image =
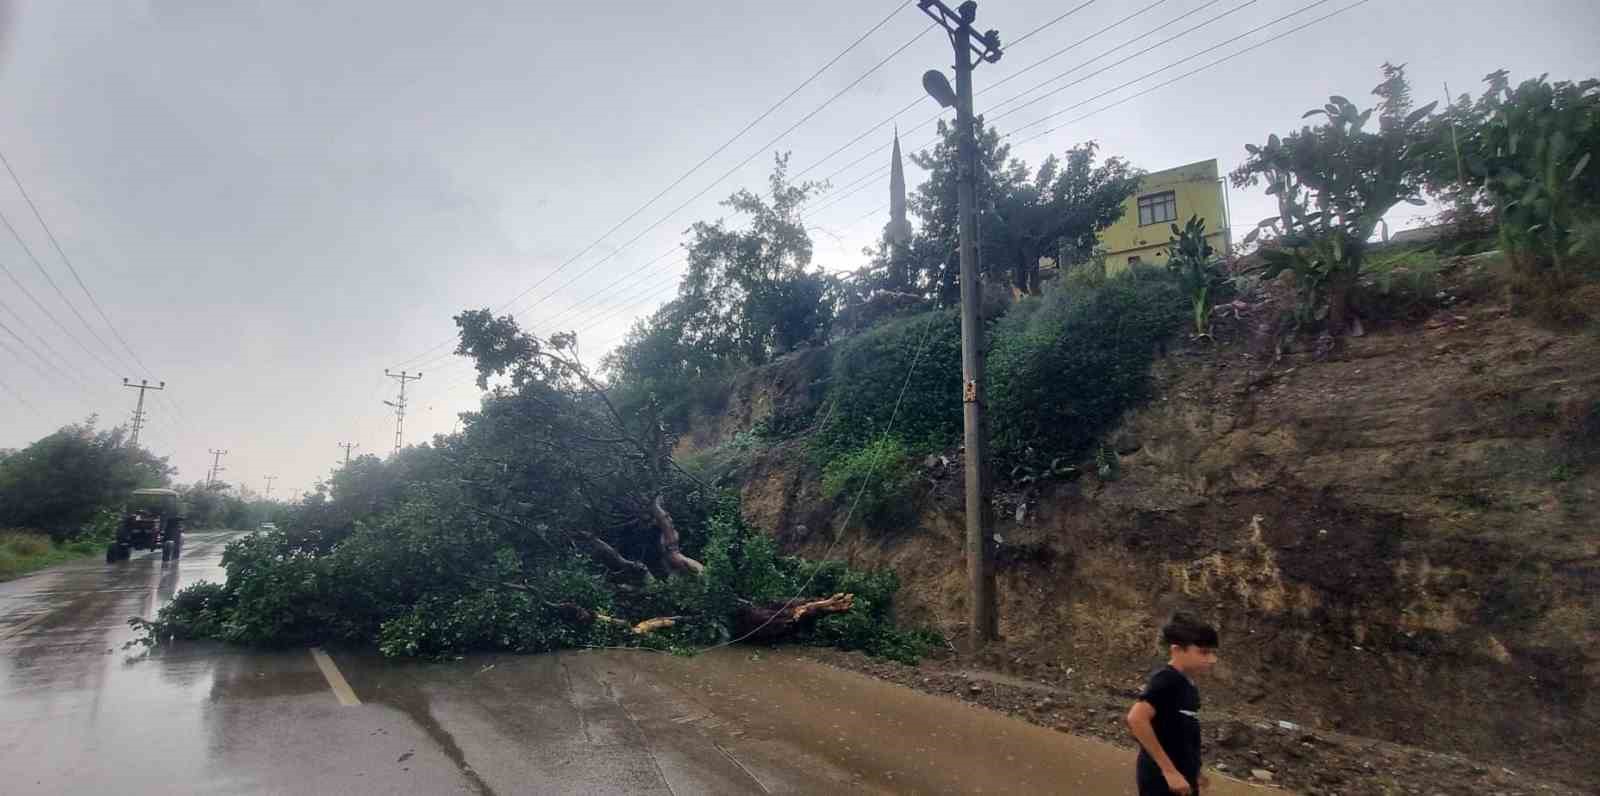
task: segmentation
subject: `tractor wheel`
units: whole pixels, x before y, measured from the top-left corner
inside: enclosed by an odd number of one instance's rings
[[[169,540],[162,545],[162,562],[165,563],[176,557],[176,546],[173,541]]]
[[[177,536],[172,542],[173,546],[172,559],[176,560],[180,557],[183,546],[183,541],[181,536]]]
[[[114,543],[112,543],[107,546],[105,558],[107,564],[116,563],[119,559],[119,547]]]

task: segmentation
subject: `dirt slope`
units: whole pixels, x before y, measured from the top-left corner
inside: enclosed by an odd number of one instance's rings
[[[1046,683],[1119,693],[1132,688],[1155,660],[1152,641],[1158,617],[1177,604],[1203,611],[1223,627],[1226,664],[1206,691],[1207,709],[1289,721],[1301,727],[1471,755],[1496,766],[1531,767],[1570,783],[1600,776],[1600,500],[1600,352],[1592,335],[1542,331],[1488,302],[1353,340],[1329,360],[1304,355],[1270,363],[1241,345],[1174,353],[1157,364],[1158,396],[1109,437],[1121,456],[1115,481],[1093,476],[1013,488],[998,498],[1002,643],[979,664]],[[965,613],[959,461],[932,462],[913,504],[918,520],[890,529],[847,528],[831,546],[838,510],[818,495],[817,476],[795,442],[757,451],[741,473],[747,514],[794,550],[896,569],[905,585],[898,608],[905,622],[931,624],[957,637]],[[765,391],[759,377],[741,387],[742,416],[725,418],[693,443],[713,445],[754,421],[819,376],[815,356]]]

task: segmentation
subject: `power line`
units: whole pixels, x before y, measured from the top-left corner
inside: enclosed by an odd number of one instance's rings
[[[1094,62],[1134,43],[1148,37],[1218,4],[1221,0],[1210,0],[1154,28],[1139,34],[1107,49],[1068,69],[1039,82],[1020,92],[989,106],[991,112],[1010,104],[1053,82],[1088,66]],[[1009,113],[1027,107],[1063,90],[1079,84],[1110,69],[1158,49],[1257,3],[1260,0],[1248,0],[1218,15],[1119,59],[1075,80],[1036,97],[1004,113]],[[1000,114],[994,114],[992,118],[998,118]]]
[[[1280,41],[1283,37],[1297,32],[1365,4],[1371,0],[1360,0],[1357,2],[1323,15],[1277,34],[1272,38],[1247,47],[1237,52],[1181,74],[1110,104],[1073,119],[1073,123],[1116,106],[1177,82],[1205,70],[1253,51],[1268,44]],[[1095,99],[1162,72],[1231,43],[1316,7],[1324,4],[1329,0],[1321,0],[1293,12],[1279,17],[1274,20],[1223,42],[1193,55],[1167,65],[1131,81],[1124,83],[1116,89],[1096,95],[1085,102]],[[1036,139],[1053,130],[1048,130],[1044,133],[1012,142],[1014,144],[1022,144]],[[592,318],[589,329],[599,326],[608,316]],[[655,291],[648,299],[666,292],[671,286]],[[877,213],[882,212],[882,208],[878,208],[861,217],[863,219]],[[607,346],[612,342],[623,339],[624,335],[607,342]],[[1011,138],[1015,132],[1007,133],[1004,137]],[[627,307],[638,306],[639,302],[634,302]],[[1154,6],[1147,6],[1144,10]],[[846,198],[841,196],[836,199]]]
[[[1007,51],[1014,48],[1027,39],[1060,22],[1075,13],[1093,4],[1096,0],[1086,0],[1086,1],[1051,20],[1036,27],[1022,34],[1006,44]]]
[[[820,68],[757,118],[748,124],[732,137],[703,159],[677,180],[659,193],[649,201],[647,202],[627,218],[620,222],[609,231],[606,236],[613,232],[629,221],[639,213],[659,199],[672,189],[707,163],[718,154],[723,151],[746,132],[752,128],[758,123],[766,118],[786,102],[807,85],[812,82],[830,67],[861,43],[868,37],[887,23],[901,10],[910,4],[912,0],[905,0],[875,25],[864,34],[858,38],[821,68]],[[536,284],[515,297],[504,306],[508,306],[526,295],[538,286],[578,258],[574,257]],[[825,107],[833,101],[831,98],[815,111],[803,118],[798,122],[765,146],[770,146],[780,140],[785,135],[806,121],[823,107]],[[874,68],[841,91],[840,95],[847,91],[867,76],[877,69],[876,65]],[[558,287],[556,290],[537,301],[523,311],[530,310],[546,299],[551,295],[559,291],[562,287]],[[604,262],[632,243],[632,240],[608,255],[599,262]],[[754,155],[739,164],[734,170],[736,170],[753,159]],[[702,195],[705,191],[698,193],[688,201],[692,201]],[[593,270],[594,265],[598,265],[600,263],[594,263],[589,270]],[[729,175],[725,175],[717,181],[724,179]],[[891,54],[891,58],[900,51]],[[760,151],[766,150],[764,145]],[[713,186],[708,186],[706,190],[708,190]],[[652,225],[651,230],[657,225]],[[569,279],[569,282],[564,284],[572,284]],[[839,95],[835,95],[834,100]]]
[[[887,56],[823,103],[758,149],[712,183],[681,204],[676,208],[620,246],[599,260],[593,263],[583,272],[557,287],[518,312],[523,313],[530,311],[575,282],[584,275],[593,271],[601,265],[610,260],[636,242],[646,234],[664,223],[688,205],[702,196],[718,184],[747,164],[756,157],[765,152],[767,148],[780,141],[786,136],[805,123],[868,77],[904,50],[908,48],[926,34],[927,30],[931,30],[933,26],[926,29]],[[1073,8],[1038,26],[1019,37],[1018,42],[1034,35],[1062,21],[1092,4],[1095,0],[1090,0]],[[876,125],[835,151],[835,154],[859,140],[873,130],[879,128],[895,118],[900,114],[914,107],[914,103],[922,100],[919,98],[906,106],[889,119]],[[746,130],[742,130],[731,140],[709,156],[673,184],[676,185],[699,168],[713,156],[724,149],[747,130],[749,125]],[[858,44],[874,31],[888,21],[896,13],[910,3],[906,2],[897,7],[894,11],[860,39],[851,45],[851,49]],[[497,312],[513,303],[553,276],[555,272],[552,272],[533,286],[519,294],[510,301],[500,307]],[[417,357],[410,358],[404,362],[415,362],[418,358],[426,356],[449,344],[448,340],[436,345]],[[558,267],[557,271],[563,270],[584,253],[601,241],[597,240],[580,253]],[[659,194],[637,210],[617,226],[619,227],[635,216],[642,210],[660,198],[661,194]],[[450,356],[450,351],[434,356],[422,364],[437,362]],[[806,169],[808,171],[828,158],[824,158]],[[832,60],[829,65],[837,61],[845,53],[841,53]],[[647,267],[648,263],[629,275],[635,274]],[[579,305],[569,308],[568,312],[572,311],[585,302],[580,301]],[[612,231],[608,231],[603,238],[610,235],[616,228],[615,226]],[[807,82],[814,80],[817,75],[814,74]],[[791,91],[791,94],[785,97],[785,101],[795,93]],[[1060,54],[1066,50],[1059,50],[1056,55]],[[818,75],[824,70],[819,70]],[[665,190],[670,190],[671,186]],[[772,108],[776,109],[777,105]],[[849,48],[844,52],[848,52]],[[831,153],[828,157],[832,157]]]
[[[932,30],[935,26],[929,25],[811,111],[690,197],[606,256],[590,265],[588,269],[577,275],[575,279],[586,275],[615,256],[664,223],[741,169],[750,162],[822,111]],[[528,311],[575,280],[570,280],[523,310]]]
[[[55,362],[39,353],[31,344],[3,322],[0,322],[0,330],[4,332],[11,337],[29,353],[52,372],[56,374],[87,394],[89,390],[87,384],[79,380],[75,376]],[[0,300],[0,310],[4,310],[26,328],[20,315]],[[49,346],[47,338],[39,337],[40,342],[60,359],[59,353]],[[45,372],[34,366],[36,371],[43,376]]]
[[[634,271],[619,277],[616,282],[605,286],[554,316],[545,322],[553,328],[558,319],[564,318],[581,307],[586,305],[593,299],[599,296],[616,293],[619,286],[632,277],[637,276],[651,266],[679,251],[679,246],[675,246],[645,263]],[[438,355],[416,365],[418,367],[428,367],[450,358],[455,352],[449,352]]]
[[[548,324],[555,324],[557,320],[565,317],[588,304],[592,300],[615,290],[616,284],[603,287],[580,300],[570,307],[548,320]],[[679,252],[680,248],[677,244],[648,261],[634,271],[617,278],[617,285],[643,272],[649,267]]]
[[[870,127],[847,142],[795,174],[796,178],[800,177],[828,161],[874,132],[889,124],[911,110],[927,101],[926,95],[919,94],[904,106],[882,121]],[[1171,0],[1159,0],[1092,34],[1045,57],[1019,72],[995,82],[989,88],[999,85],[1032,68],[1060,56],[1093,37],[1143,12]],[[1026,33],[1016,41],[1007,44],[1007,50],[1012,51],[1024,40],[1060,22],[1091,4],[1084,3]],[[844,167],[847,168],[876,153],[889,148],[889,143],[876,148]],[[938,118],[941,114],[936,114],[932,118],[911,126],[907,130],[914,130]],[[978,94],[984,93],[981,89]]]
[[[51,276],[26,242],[1,210],[0,219],[13,236],[56,294],[89,333],[92,338],[108,351],[112,351],[110,347],[98,334],[70,300]],[[108,363],[85,346],[83,347],[101,364],[115,372],[116,367]]]
[[[17,289],[43,314],[86,353],[109,372],[114,375],[118,372],[117,368],[111,365],[90,349],[26,287],[4,263],[0,260],[0,269]]]
[[[1085,100],[1063,109],[1059,110],[1014,129],[1010,132],[1003,135],[1002,138],[1011,138],[1019,131],[1036,125],[1048,119],[1082,106],[1095,100],[1144,80],[1211,52],[1269,27],[1285,20],[1306,12],[1318,6],[1325,4],[1331,0],[1319,0],[1315,2],[1263,24],[1231,38],[1186,57],[1173,62],[1131,80],[1125,82],[1111,89],[1099,93]],[[1132,55],[1127,56],[1071,83],[1056,88],[1047,93],[1036,98],[1025,104],[1000,113],[993,116],[985,116],[985,122],[1002,117],[1033,103],[1042,98],[1059,92],[1090,78],[1102,73],[1106,70],[1132,59],[1164,44],[1182,37],[1182,36],[1206,26],[1215,21],[1231,14],[1257,1],[1258,0],[1249,0],[1249,1],[1205,22],[1187,29],[1180,33],[1163,41]],[[831,197],[829,202],[821,206],[812,209],[811,213],[819,213],[840,203],[847,198],[852,195],[859,192],[870,185],[869,180],[887,170],[887,166],[878,168],[859,179],[849,184],[854,188],[842,194],[837,194]],[[1285,35],[1302,29],[1321,20],[1333,15],[1355,7],[1354,5],[1337,11],[1306,24],[1294,28],[1280,35]],[[1171,83],[1205,69],[1214,64],[1212,64],[1185,73],[1161,85],[1170,85]],[[1019,144],[1034,140],[1041,136],[1033,136],[1028,138],[1018,140],[1011,142],[1014,144]],[[1101,57],[1110,52],[1110,50],[1090,60],[1084,64],[1091,63]],[[1128,40],[1125,44],[1138,40],[1143,36]],[[928,143],[935,143],[938,139],[936,137]],[[1256,47],[1263,46],[1264,42],[1254,46]],[[1072,70],[1068,70],[1067,74],[1083,65]],[[919,146],[914,149],[920,149],[923,147]],[[1361,0],[1366,3],[1369,0]],[[1162,28],[1158,28],[1154,30],[1159,30]],[[1240,51],[1247,52],[1250,50]],[[1167,25],[1171,25],[1170,21]],[[1047,83],[1051,81],[1044,81]]]
[[[686,201],[673,211],[605,257],[591,265],[586,273],[591,271],[634,243],[647,232],[656,228],[689,204],[694,201],[737,171],[756,157],[765,152],[767,148],[777,143],[819,113],[891,60],[913,44],[930,30],[930,26],[884,58],[864,73],[809,113],[800,119],[773,139],[740,162],[710,185]],[[1019,40],[1027,38],[1048,28],[1064,20],[1068,17],[1092,4],[1095,0],[1089,0],[1083,3],[1024,34]],[[544,301],[558,293],[568,285],[572,284],[579,277],[575,277],[552,291],[521,311],[525,312],[530,311]],[[895,13],[911,3],[907,2],[898,7],[876,27],[880,27]],[[904,110],[909,110],[912,106],[908,105]],[[873,128],[881,127],[883,122]],[[855,43],[859,44],[860,40]],[[834,61],[838,60],[837,56]]]
[[[1185,57],[1139,76],[1070,106],[1050,113],[1033,121],[1014,128],[1006,135],[1009,137],[1017,132],[1042,123],[1049,119],[1161,73],[1261,31],[1283,21],[1330,2],[1332,0],[1317,0],[1310,4]],[[1032,104],[1032,101],[999,115],[1002,116]],[[1254,3],[1258,0],[1249,0],[1238,8]]]
[[[1138,36],[1134,37],[1044,81],[987,109],[991,111],[1024,96],[1041,87],[1087,66],[1119,49],[1159,31],[1195,13],[1216,4],[1219,0],[1212,0],[1203,5]],[[1013,74],[999,80],[977,93],[981,95],[995,88],[1168,1],[1159,0],[1135,11]],[[1221,19],[1260,0],[1249,0],[1244,4],[1138,52],[1105,66],[1098,70],[1040,96],[1028,104],[1081,83],[1127,61],[1149,52]],[[866,153],[829,174],[824,180],[830,181],[839,174],[850,169],[890,146],[885,144]],[[884,166],[875,169],[867,175],[850,183],[854,187],[888,169]],[[814,214],[841,201],[850,193],[841,196],[834,193],[832,202],[811,210]],[[942,111],[909,128],[915,130],[937,120],[942,116]],[[985,121],[992,121],[1011,111],[1006,111],[999,114],[985,113]],[[912,148],[917,150],[938,141],[937,135],[926,144]]]
[[[0,381],[0,388],[10,395],[15,400],[35,415],[39,414],[38,409],[19,392],[3,381]]]
[[[1273,37],[1257,43],[1163,82],[1147,88],[1063,123],[1062,126],[1078,122],[1174,83],[1270,44],[1280,42],[1282,38],[1338,15],[1354,9],[1365,4],[1371,0],[1359,0],[1351,5],[1343,7],[1279,33]],[[1014,142],[1015,146],[1027,143],[1054,132],[1061,128],[1058,126],[1046,129],[1042,132]]]
[[[1102,35],[1144,13],[1165,4],[1171,0],[1155,0],[1155,1],[1130,13],[1123,17],[1020,69],[993,82],[977,93],[981,95],[1007,83],[1101,35]],[[1016,43],[1012,43],[1007,49],[1014,49]]]
[[[55,250],[86,297],[108,328],[139,367],[148,373],[149,369],[142,361],[116,328],[83,280],[17,175],[1,151],[0,161],[10,176]]]
[[[910,4],[913,0],[905,0],[894,7],[892,11],[766,110],[683,174],[599,237],[533,284],[496,309],[498,313],[515,303],[579,259],[692,175],[784,104],[892,19],[901,10]],[[398,364],[404,365],[429,354],[453,341],[453,337],[416,356],[410,358]]]

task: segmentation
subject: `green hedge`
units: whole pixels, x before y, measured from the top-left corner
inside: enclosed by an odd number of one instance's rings
[[[840,342],[834,352],[827,400],[832,405],[821,410],[830,419],[812,438],[812,449],[825,462],[859,450],[882,435],[887,429],[902,387],[906,393],[892,432],[913,452],[940,449],[959,439],[962,429],[960,339],[959,315],[953,310],[939,310],[899,319]]]
[[[1046,457],[1081,454],[1127,410],[1148,396],[1150,367],[1159,345],[1184,324],[1190,307],[1178,283],[1164,271],[1136,266],[1093,288],[1054,291],[1040,298],[1022,300],[994,327],[987,361],[989,414],[994,452],[1001,466],[1033,462]]]

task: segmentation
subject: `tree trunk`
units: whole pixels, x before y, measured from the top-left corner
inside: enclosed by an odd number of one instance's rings
[[[1330,275],[1328,283],[1328,316],[1327,321],[1328,331],[1335,336],[1341,336],[1353,332],[1360,337],[1361,329],[1353,305],[1354,291],[1360,267],[1359,260],[1352,268],[1342,268]]]
[[[680,538],[670,515],[664,508],[663,495],[657,494],[651,505],[651,513],[659,531],[659,541],[663,563],[670,572],[688,572],[698,575],[704,571],[704,565],[682,553],[680,549]]]
[[[592,533],[586,532],[579,532],[578,536],[590,545],[592,556],[610,569],[623,573],[632,580],[642,583],[647,583],[653,579],[650,570],[644,563],[625,557],[611,545]]]
[[[787,635],[815,621],[824,615],[849,611],[853,608],[854,594],[838,593],[830,598],[786,605],[770,606],[743,605],[736,613],[734,631],[736,638],[755,641],[767,640]]]
[[[854,594],[839,593],[827,598],[799,603],[759,606],[747,603],[740,606],[734,617],[734,633],[737,640],[767,641],[791,634],[809,625],[824,615],[846,612],[853,608]],[[672,627],[685,618],[681,616],[666,616],[647,619],[631,625],[624,620],[591,610],[570,602],[545,604],[565,620],[580,625],[601,623],[620,627],[635,635],[646,635],[661,629]],[[527,589],[516,584],[504,584],[514,588]]]

